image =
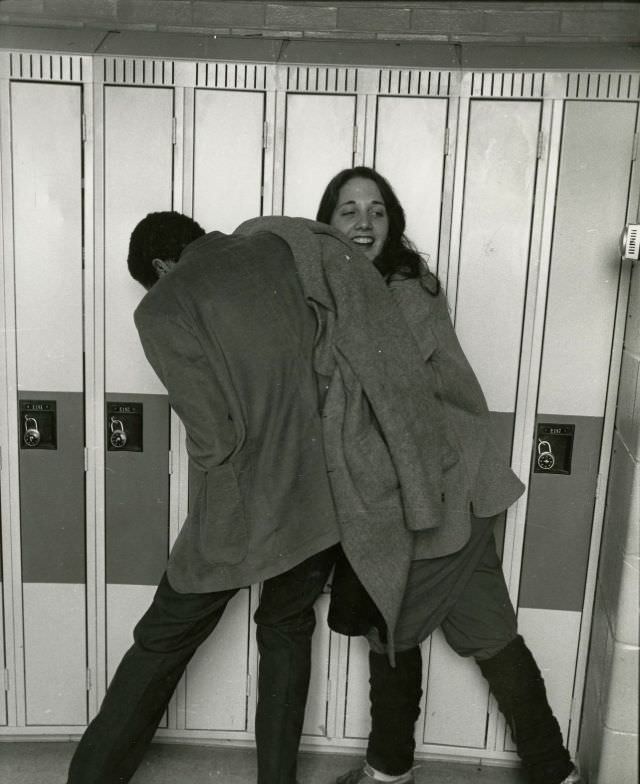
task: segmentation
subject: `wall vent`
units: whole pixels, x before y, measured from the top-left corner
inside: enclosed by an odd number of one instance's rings
[[[515,98],[542,98],[544,93],[544,86],[545,74],[532,72],[471,72],[470,97]]]
[[[289,66],[286,70],[286,90],[292,92],[337,93],[357,93],[357,76],[358,72],[356,68],[305,67]]]
[[[175,82],[175,62],[168,60],[157,60],[125,58],[104,58],[103,79],[105,83],[141,85],[173,86]]]
[[[378,89],[380,94],[395,95],[438,96],[450,96],[452,84],[451,71],[431,71],[384,69],[379,72]]]
[[[256,90],[266,90],[266,65],[240,64],[210,63],[198,62],[196,66],[196,87],[203,87]]]
[[[83,78],[83,57],[77,56],[50,54],[11,53],[9,66],[11,79],[16,79],[47,81],[82,82]]]
[[[574,99],[623,100],[636,100],[640,98],[640,73],[624,73],[567,73],[565,98]]]

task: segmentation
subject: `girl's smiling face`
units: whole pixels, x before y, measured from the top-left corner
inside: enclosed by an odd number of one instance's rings
[[[372,261],[380,254],[389,232],[389,221],[386,208],[379,189],[374,181],[361,177],[352,177],[340,190],[337,204],[331,218],[331,226],[342,232]]]

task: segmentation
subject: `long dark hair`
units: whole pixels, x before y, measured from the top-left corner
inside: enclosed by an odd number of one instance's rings
[[[319,204],[316,220],[329,225],[338,203],[340,191],[345,184],[352,179],[358,177],[373,181],[377,186],[384,202],[389,221],[389,232],[381,251],[373,263],[387,281],[396,278],[422,278],[425,287],[433,296],[438,294],[440,287],[438,278],[428,270],[422,258],[408,238],[404,235],[406,224],[405,213],[396,195],[388,181],[374,169],[362,165],[352,168],[343,170],[333,177],[326,187]]]

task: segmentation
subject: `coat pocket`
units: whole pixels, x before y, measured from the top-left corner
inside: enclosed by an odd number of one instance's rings
[[[248,551],[248,536],[247,525],[234,467],[230,462],[209,470],[203,477],[204,483],[200,496],[200,507],[198,511],[199,546],[203,557],[211,564],[236,564],[244,560]]]

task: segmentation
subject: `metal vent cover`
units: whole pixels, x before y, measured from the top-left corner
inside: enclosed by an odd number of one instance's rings
[[[74,55],[43,54],[31,53],[11,53],[9,60],[9,76],[13,79],[19,79],[45,81],[83,82],[83,57]]]
[[[621,100],[636,100],[640,98],[640,74],[636,73],[602,72],[594,72],[590,73],[567,73],[565,97],[572,99]]]
[[[357,93],[358,79],[358,68],[347,68],[292,66],[288,66],[286,70],[285,86],[287,91],[294,92],[337,93]]]
[[[378,85],[379,94],[396,95],[435,96],[451,96],[452,84],[452,75],[451,71],[414,70],[384,69],[379,72]]]
[[[266,90],[267,78],[267,70],[265,65],[245,64],[231,64],[215,62],[198,62],[196,66],[196,87],[203,87],[256,90]]]

